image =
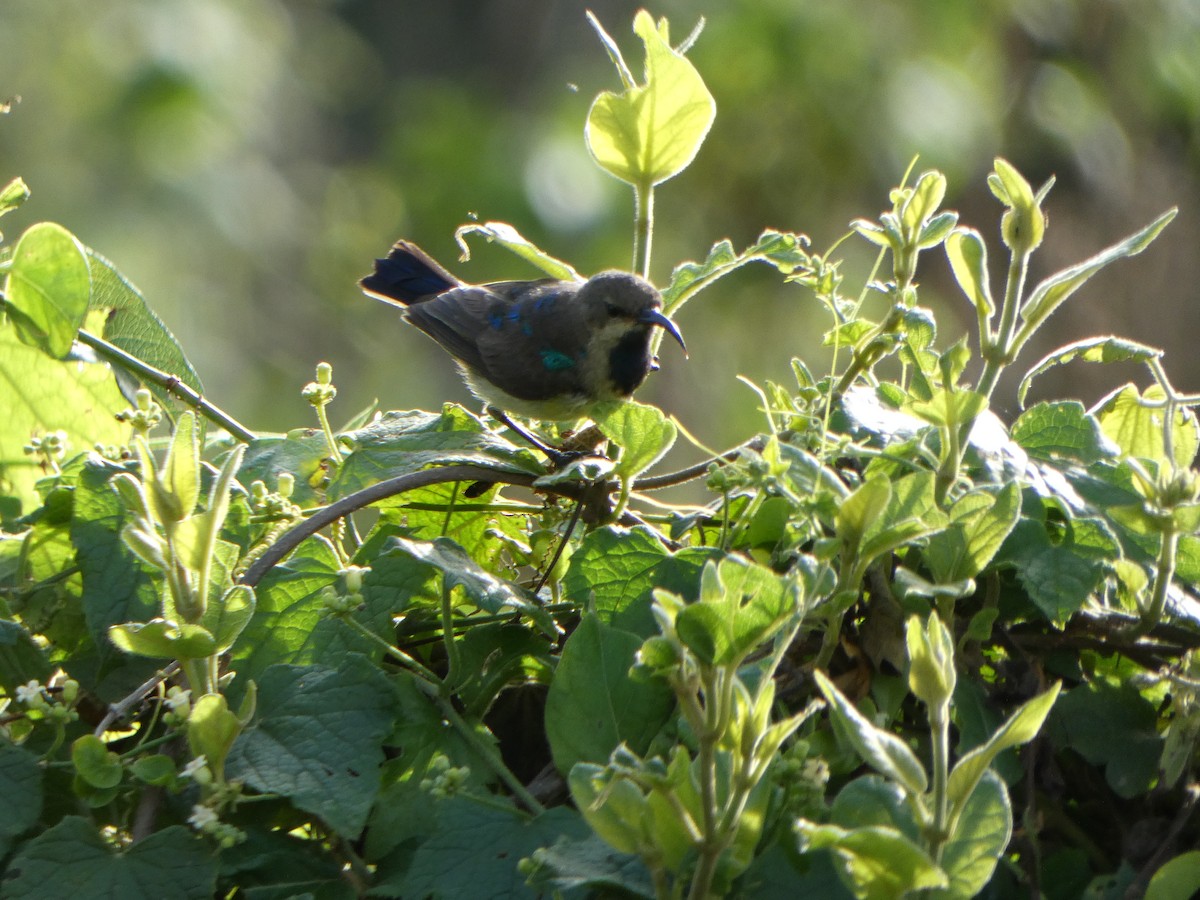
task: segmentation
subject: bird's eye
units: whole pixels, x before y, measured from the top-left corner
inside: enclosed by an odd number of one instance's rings
[[[617,317],[623,315],[623,310],[615,304],[611,302],[606,302],[605,307],[606,311],[610,317]]]

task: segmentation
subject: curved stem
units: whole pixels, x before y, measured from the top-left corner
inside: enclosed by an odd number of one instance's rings
[[[1178,546],[1181,535],[1175,527],[1170,527],[1162,533],[1160,550],[1156,564],[1156,573],[1149,605],[1143,610],[1140,618],[1133,626],[1123,633],[1122,637],[1140,637],[1150,632],[1161,620],[1176,567]]]
[[[325,407],[326,403],[315,403],[314,407],[327,444],[329,455],[336,465],[340,465],[343,459],[342,455],[337,445],[336,440],[329,422]]]
[[[352,512],[399,493],[448,481],[497,481],[530,487],[537,476],[531,474],[502,472],[475,465],[458,465],[432,468],[382,481],[345,497],[321,509],[283,534],[242,576],[240,583],[255,586],[267,572],[292,551],[305,539]]]

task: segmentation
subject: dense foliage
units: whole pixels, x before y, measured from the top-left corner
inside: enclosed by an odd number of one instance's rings
[[[1030,287],[1030,259],[1046,238],[1050,182],[1035,190],[1014,166],[998,158],[987,185],[1003,209],[998,237],[985,236],[942,207],[947,177],[933,169],[907,174],[878,219],[853,222],[853,239],[878,247],[877,280],[847,291],[836,249],[817,253],[804,235],[769,229],[744,250],[722,240],[704,260],[677,265],[661,293],[669,315],[745,264],[763,263],[826,311],[828,363],[792,360],[794,383],[753,385],[762,432],[683,471],[648,475],[681,434],[680,424],[654,407],[629,402],[594,412],[607,449],[554,470],[518,438],[455,404],[438,411],[364,411],[332,428],[333,372],[323,363],[304,390],[317,426],[266,435],[239,423],[207,399],[181,347],[116,268],[55,223],[32,225],[4,250],[0,374],[7,385],[0,435],[0,724],[0,851],[4,897],[281,897],[712,896],[999,897],[1187,897],[1200,883],[1198,800],[1200,562],[1199,398],[1173,387],[1157,349],[1107,335],[1072,343],[1028,368],[1018,394],[1047,369],[1072,362],[1140,364],[1150,383],[1120,387],[1090,410],[1072,399],[1036,403],[1007,425],[989,411],[1002,377],[1054,312],[1094,275],[1149,246],[1174,213]],[[595,98],[585,135],[596,164],[634,189],[634,267],[650,272],[656,190],[693,160],[714,119],[709,89],[662,23],[640,13],[633,24],[647,60],[639,78],[596,22],[622,85]],[[945,254],[977,330],[947,342],[920,298],[918,270],[929,253]],[[485,237],[556,278],[575,272],[502,222],[463,225],[459,242]],[[655,491],[704,479],[688,505],[654,500]],[[0,194],[0,213],[27,201],[19,178]],[[994,290],[988,252],[1005,260],[1004,288]]]

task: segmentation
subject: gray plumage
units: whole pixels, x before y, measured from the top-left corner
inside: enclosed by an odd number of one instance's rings
[[[662,298],[650,283],[629,273],[609,270],[580,283],[547,279],[471,285],[461,282],[413,244],[401,240],[360,284],[366,294],[404,307],[407,320],[435,340],[456,360],[471,391],[489,405],[532,418],[562,420],[582,417],[597,403],[628,397],[657,365],[650,352],[651,327],[662,327],[684,346],[679,330],[662,314]]]

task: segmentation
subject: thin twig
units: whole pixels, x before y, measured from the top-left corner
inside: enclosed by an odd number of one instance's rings
[[[737,459],[742,450],[762,451],[765,442],[759,437],[748,442],[714,457],[678,471],[661,475],[638,479],[635,483],[635,490],[642,492],[656,490],[677,485],[704,476],[713,463],[731,462]]]
[[[124,719],[131,710],[143,701],[145,697],[160,683],[175,674],[180,669],[179,661],[173,661],[162,669],[124,698],[116,703],[110,705],[106,714],[94,731],[94,735],[98,737],[102,736],[114,722]]]
[[[95,350],[97,354],[113,364],[132,371],[143,380],[155,384],[193,408],[210,421],[225,429],[232,436],[245,444],[257,438],[255,434],[232,417],[214,405],[175,375],[165,372],[124,351],[99,337],[81,329],[76,336],[79,341]]]

